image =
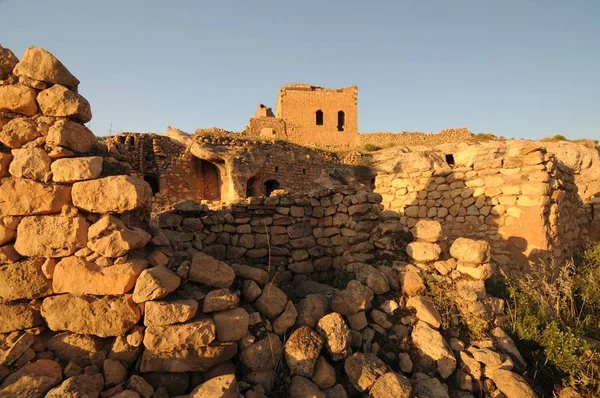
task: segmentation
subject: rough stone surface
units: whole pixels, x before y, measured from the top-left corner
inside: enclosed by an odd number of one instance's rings
[[[294,331],[286,342],[284,348],[285,359],[291,372],[298,375],[308,377],[312,377],[314,373],[314,368],[324,343],[323,338],[313,330],[307,326],[302,326]]]
[[[76,90],[80,81],[73,76],[65,66],[53,55],[49,52],[39,47],[29,46],[23,55],[20,61],[15,67],[13,73],[17,76],[25,76],[32,79],[49,83],[64,85],[72,89]]]
[[[440,223],[436,221],[428,220],[419,220],[415,225],[412,231],[413,236],[418,240],[426,242],[434,243],[440,240],[442,236],[442,227]]]
[[[0,86],[0,111],[8,111],[30,116],[34,115],[38,110],[38,106],[36,102],[37,92],[33,89],[25,86],[17,85],[9,85],[7,86]],[[0,139],[3,143],[5,142],[1,139]]]
[[[401,398],[410,398],[412,393],[412,387],[410,381],[405,376],[392,372],[388,372],[377,379],[370,391],[370,396],[374,398],[386,398],[390,397]]]
[[[439,328],[441,324],[441,317],[433,302],[429,299],[421,296],[417,296],[415,297],[411,297],[406,303],[406,308],[411,308],[416,310],[416,314],[418,319],[430,325],[435,328]]]
[[[272,283],[264,287],[261,295],[253,304],[256,309],[262,314],[269,318],[275,318],[283,312],[287,303],[287,295]]]
[[[0,303],[0,333],[9,333],[14,331],[23,330],[39,326],[43,321],[39,310],[29,304],[21,302],[14,302],[12,303]]]
[[[193,299],[179,299],[181,300],[163,301],[148,301],[145,303],[144,320],[144,324],[147,326],[163,326],[186,322],[194,317],[198,309],[198,302]]]
[[[412,332],[412,341],[415,347],[419,349],[426,356],[436,362],[438,373],[444,378],[448,378],[454,371],[456,367],[456,360],[451,349],[440,333],[426,324],[425,322],[417,322]]]
[[[306,378],[301,376],[294,376],[290,384],[288,394],[289,398],[326,398],[326,394],[319,389],[318,386]]]
[[[489,244],[484,241],[479,241],[466,238],[457,238],[450,248],[450,254],[456,259],[467,263],[480,264],[489,262],[491,254],[491,250]]]
[[[235,375],[230,374],[226,375],[218,376],[207,381],[197,387],[190,393],[189,398],[237,398],[239,395],[238,388]]]
[[[233,309],[219,312],[214,315],[214,321],[216,325],[218,338],[220,342],[237,341],[244,337],[248,333],[249,319],[248,312],[242,308],[235,308]]]
[[[92,118],[91,106],[87,100],[77,93],[70,90],[64,86],[57,84],[43,91],[38,94],[37,99],[39,105],[44,115],[56,117],[69,117],[83,123],[89,122]]]
[[[199,282],[212,287],[223,288],[228,288],[232,284],[235,277],[235,272],[230,266],[223,262],[203,253],[196,253],[193,258],[188,277],[191,280],[195,282]]]
[[[331,306],[332,310],[346,316],[355,314],[360,311],[370,308],[373,297],[373,291],[356,280],[350,281],[345,289],[335,294],[332,299]]]
[[[537,398],[537,394],[530,387],[522,376],[510,371],[496,368],[491,368],[493,369],[486,370],[486,374],[494,383],[503,394],[508,398]]]
[[[235,356],[237,352],[237,344],[233,343],[222,343],[209,346],[205,346],[194,348],[179,348],[167,351],[144,350],[140,367],[140,372],[172,372],[176,373],[189,372],[203,372],[218,364],[226,362]]]
[[[42,271],[43,259],[27,259],[16,263],[0,266],[0,300],[5,301],[9,301],[23,299],[33,299],[47,296],[53,294],[51,282],[44,275]]]
[[[59,215],[55,216],[37,216],[25,217],[19,224],[17,231],[17,238],[15,244],[15,250],[24,256],[35,257],[62,257],[71,255],[80,248],[85,247],[89,225],[83,217],[79,216],[71,217]]]
[[[410,242],[406,247],[406,251],[408,255],[416,261],[425,263],[430,262],[436,261],[439,259],[441,252],[440,246],[434,243],[424,242]]]
[[[79,181],[94,179],[98,178],[102,171],[103,158],[98,156],[93,156],[89,157],[70,158],[56,159],[51,165],[51,169],[54,182],[65,183],[71,183]]]
[[[206,346],[215,340],[216,336],[216,327],[214,322],[210,319],[202,319],[200,320],[181,324],[177,324],[165,326],[152,326],[146,328],[143,342],[145,347],[150,350],[156,352],[162,352],[180,349],[193,349]]]
[[[181,282],[181,278],[164,266],[158,266],[144,270],[140,275],[137,280],[133,294],[133,300],[137,303],[164,298],[170,293],[176,290],[179,286]]]
[[[252,371],[260,371],[274,368],[282,354],[283,348],[281,341],[277,335],[270,333],[266,337],[243,349],[240,354],[240,361]]]
[[[136,177],[124,176],[112,176],[94,180],[77,182],[73,184],[72,192],[73,204],[83,210],[96,213],[121,213],[141,207],[147,204],[151,196],[151,190],[149,185],[144,181]]]
[[[0,188],[0,210],[4,216],[12,216],[59,213],[64,205],[68,204],[71,198],[71,188],[67,186],[52,186],[29,180],[16,178],[3,182]]]
[[[104,388],[104,380],[101,374],[84,374],[71,377],[67,379],[58,386],[49,391],[45,398],[72,398],[97,397]],[[112,384],[106,383],[110,386]]]
[[[26,365],[14,373],[5,378],[0,386],[0,396],[4,397],[19,398],[43,398],[49,390],[61,383],[62,379],[62,373],[61,366],[52,360],[42,359]]]
[[[72,363],[82,367],[90,366],[95,359],[102,352],[103,348],[102,340],[96,336],[79,334],[68,332],[63,332],[55,334],[46,343],[47,348],[59,359],[63,361]]]
[[[317,331],[324,339],[326,348],[332,360],[337,361],[345,358],[349,354],[350,344],[350,331],[343,318],[340,314],[335,312],[327,315],[320,319],[317,326]]]
[[[10,174],[16,177],[36,180],[41,181],[48,181],[50,178],[50,168],[51,160],[45,151],[42,148],[30,146],[12,150],[11,152],[13,159],[9,167]]]
[[[46,137],[46,144],[50,147],[62,147],[77,153],[88,153],[96,143],[96,138],[92,132],[86,127],[76,122],[63,119],[59,119],[51,126]]]
[[[124,222],[117,217],[112,215],[106,215],[97,222],[90,226],[88,233],[88,247],[95,252],[107,257],[121,257],[133,250],[143,248],[150,239],[151,235],[142,229],[137,227],[131,228],[127,227]]]
[[[387,373],[387,365],[374,354],[370,353],[356,353],[346,359],[344,364],[344,368],[349,379],[353,386],[360,392],[366,392],[374,385],[378,378]]]

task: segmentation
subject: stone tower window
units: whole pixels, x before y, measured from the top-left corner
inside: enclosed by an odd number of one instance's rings
[[[323,111],[321,110],[317,110],[316,113],[316,125],[323,125]]]
[[[337,127],[338,131],[344,131],[345,123],[345,114],[343,111],[339,111],[338,114],[338,122]]]
[[[265,196],[270,196],[273,191],[279,189],[280,184],[279,183],[278,181],[274,180],[268,180],[264,182],[265,192]]]

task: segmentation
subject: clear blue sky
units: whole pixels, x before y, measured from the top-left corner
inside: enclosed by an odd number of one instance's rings
[[[508,137],[538,138],[559,133],[572,138],[600,138],[600,0],[409,0],[304,0],[300,1],[196,0],[104,0],[100,1],[52,0],[0,0],[0,44],[13,50],[20,57],[28,45],[42,46],[52,52],[81,80],[80,91],[91,103],[94,116],[90,128],[100,136],[112,131],[162,132],[169,125],[191,132],[196,128],[216,126],[235,131],[242,130],[260,102],[274,107],[279,86],[297,82],[330,87],[359,86],[359,127],[361,131],[438,131],[444,128],[465,126],[475,132],[490,132]]]

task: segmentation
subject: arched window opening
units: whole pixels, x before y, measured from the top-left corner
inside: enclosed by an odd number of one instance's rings
[[[264,182],[265,192],[265,196],[270,196],[273,191],[279,189],[280,185],[278,181],[274,180],[268,180]]]
[[[255,196],[256,196],[256,179],[254,178],[250,178],[247,182],[246,193],[246,197],[249,198]]]
[[[144,181],[145,181],[150,185],[153,195],[156,195],[160,190],[159,180],[158,176],[154,175],[145,175],[144,177]]]
[[[337,127],[338,131],[344,131],[345,123],[345,114],[343,111],[339,111],[338,114],[338,122]]]
[[[316,113],[316,125],[323,125],[324,115],[322,110],[317,110]]]

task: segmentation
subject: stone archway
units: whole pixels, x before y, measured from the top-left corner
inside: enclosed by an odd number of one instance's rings
[[[276,180],[272,180],[274,179],[265,181],[264,186],[265,192],[265,196],[270,196],[273,191],[279,189],[280,185],[280,183]]]
[[[193,188],[197,193],[199,198],[214,201],[220,201],[222,197],[222,193],[223,185],[220,171],[217,165],[204,159],[194,158],[194,184]]]

